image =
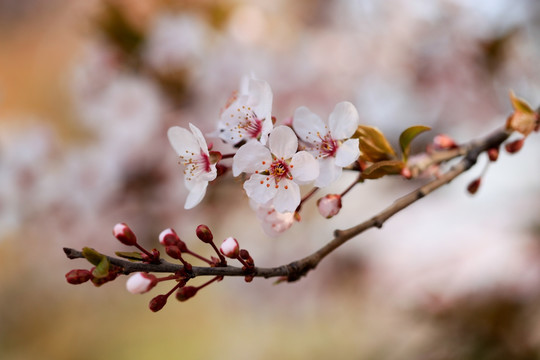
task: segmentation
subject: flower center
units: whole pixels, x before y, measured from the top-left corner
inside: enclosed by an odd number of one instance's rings
[[[328,133],[323,138],[319,135],[321,142],[317,144],[315,148],[318,152],[318,154],[315,158],[322,158],[330,156],[335,156],[336,153],[339,146],[337,141],[331,137],[330,133]]]
[[[184,173],[186,175],[186,180],[190,181],[201,176],[203,173],[207,173],[211,172],[210,161],[209,156],[204,153],[202,149],[199,155],[197,155],[194,153],[188,153],[184,156],[180,155],[180,162],[185,166]]]
[[[262,131],[262,121],[256,117],[257,116],[253,113],[245,116],[244,121],[243,121],[238,124],[238,129],[242,129],[246,132],[249,137],[254,138],[258,138],[260,135]]]
[[[287,164],[286,160],[282,159],[274,159],[268,170],[261,173],[265,175],[268,175],[265,179],[260,181],[261,185],[266,183],[266,187],[274,186],[275,188],[279,188],[279,182],[285,178],[290,180],[294,179],[289,168],[293,166]],[[284,185],[284,189],[288,189],[288,185]]]
[[[289,174],[289,168],[286,162],[283,160],[275,159],[277,160],[274,160],[270,167],[269,171],[270,175],[276,179],[276,183],[283,178],[288,176]]]

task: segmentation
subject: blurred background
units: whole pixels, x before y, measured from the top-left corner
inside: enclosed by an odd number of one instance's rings
[[[389,220],[381,230],[370,230],[344,245],[299,283],[274,285],[272,280],[255,279],[250,285],[231,277],[209,287],[184,304],[173,299],[157,314],[146,308],[151,297],[169,290],[164,283],[150,294],[135,296],[125,291],[125,276],[97,288],[88,283],[75,287],[66,283],[64,274],[74,268],[89,268],[87,261],[66,259],[61,248],[90,246],[104,253],[127,249],[110,235],[115,222],[127,222],[147,248],[156,247],[159,231],[172,226],[192,248],[210,256],[211,252],[194,237],[197,224],[209,225],[218,241],[234,235],[262,267],[278,266],[308,255],[331,238],[334,229],[350,227],[370,217],[423,182],[389,178],[362,184],[347,195],[340,215],[325,221],[317,212],[312,198],[303,208],[302,220],[276,239],[265,236],[238,180],[226,175],[210,186],[204,202],[190,212],[183,209],[186,194],[181,170],[166,137],[167,127],[194,123],[206,133],[214,132],[219,113],[245,73],[268,81],[274,93],[273,115],[284,123],[302,104],[326,118],[337,102],[348,100],[357,106],[363,124],[379,127],[394,144],[403,128],[421,123],[434,129],[418,138],[414,151],[421,151],[437,133],[447,133],[461,143],[484,135],[501,126],[511,111],[508,93],[511,88],[535,107],[540,103],[540,3],[534,0],[387,0],[290,1],[194,0],[124,1],[0,0],[0,359],[186,358],[261,359],[538,359],[540,355],[540,168],[540,141],[534,133],[517,155],[504,154],[489,168],[474,198],[464,191],[468,183],[483,172],[485,157],[468,173]],[[340,193],[355,177],[347,174],[323,193]],[[215,140],[217,150],[232,150]]]

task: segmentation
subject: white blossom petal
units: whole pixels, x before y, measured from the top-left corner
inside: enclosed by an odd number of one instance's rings
[[[341,144],[336,153],[335,160],[336,165],[343,167],[347,166],[351,164],[358,159],[360,155],[359,144],[359,139],[350,139]]]
[[[296,153],[298,146],[298,140],[292,129],[286,126],[278,126],[270,133],[269,140],[269,145],[271,153],[275,155],[278,158],[285,159],[289,159]]]
[[[266,170],[272,161],[271,152],[263,145],[256,141],[251,141],[241,147],[240,147],[233,158],[233,176],[237,176],[243,172],[250,173],[254,173],[257,171],[261,171]]]
[[[262,124],[262,127],[260,141],[263,145],[266,145],[269,135],[272,131],[273,129],[273,125],[272,121],[271,116],[270,117],[265,119]]]
[[[193,135],[198,143],[201,150],[207,155],[209,154],[207,143],[200,129],[193,125],[194,124],[189,123],[189,126]]]
[[[274,198],[275,195],[278,189],[271,185],[267,187],[268,183],[266,180],[267,176],[262,175],[258,174],[253,174],[250,179],[245,182],[244,183],[243,187],[248,197],[252,199],[258,203],[263,204]]]
[[[249,118],[247,111],[242,111],[242,101],[237,100],[224,110],[220,118],[221,119],[218,125],[219,131],[219,137],[225,142],[231,144],[235,144],[243,140],[248,140],[246,132],[241,129],[239,125],[247,118]]]
[[[186,209],[190,209],[194,207],[200,203],[204,197],[208,185],[208,181],[189,181],[190,185],[189,191],[190,191],[187,197],[184,207]],[[186,180],[186,188],[188,182]]]
[[[168,138],[171,145],[175,151],[179,156],[184,156],[187,154],[200,154],[200,146],[198,141],[192,133],[186,129],[178,126],[175,126],[168,129]]]
[[[329,127],[333,138],[339,140],[348,138],[352,136],[356,130],[358,126],[359,122],[359,116],[357,111],[355,107],[352,103],[348,102],[339,102],[335,107],[333,111],[329,117]]]
[[[327,186],[339,178],[342,173],[342,167],[335,164],[335,157],[327,157],[319,160],[320,173],[314,184],[317,187],[322,188]]]
[[[297,108],[294,114],[292,125],[294,130],[297,134],[299,139],[306,142],[311,144],[316,143],[321,141],[319,136],[324,137],[328,133],[328,129],[323,121],[320,117],[313,113],[306,107],[302,106],[302,107]]]
[[[294,182],[290,180],[286,179],[282,179],[279,183],[279,187],[274,197],[273,205],[276,210],[281,213],[286,212],[294,212],[300,203],[301,199],[299,186]]]
[[[250,98],[247,105],[252,106],[255,112],[259,119],[271,120],[271,110],[272,106],[273,96],[271,89],[269,85],[266,81],[257,79],[251,79],[249,85]]]
[[[305,151],[300,151],[293,156],[289,166],[292,175],[295,182],[299,184],[305,184],[314,181],[319,175],[319,165],[316,159],[309,153]]]

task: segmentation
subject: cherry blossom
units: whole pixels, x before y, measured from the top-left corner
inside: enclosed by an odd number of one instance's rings
[[[185,166],[184,172],[185,176],[185,184],[190,193],[187,198],[184,207],[186,209],[191,209],[201,202],[205,194],[208,183],[216,178],[217,174],[216,165],[211,163],[207,144],[200,130],[195,126],[190,123],[189,125],[191,132],[184,128],[176,126],[168,129],[168,137],[171,145],[178,155],[180,159],[180,163]]]
[[[354,105],[349,102],[341,102],[336,105],[327,122],[325,122],[306,107],[299,107],[295,112],[292,125],[300,140],[304,142],[308,151],[319,161],[320,171],[319,177],[315,180],[315,186],[320,187],[324,187],[338,179],[342,172],[342,168],[351,164],[356,160],[360,154],[359,147],[359,139],[350,139],[356,130],[359,124],[359,115]]]
[[[271,202],[264,204],[259,204],[254,201],[250,201],[250,206],[254,209],[264,231],[269,237],[276,237],[290,228],[293,224],[295,220],[295,216],[294,212],[282,212],[284,213],[277,212]]]
[[[256,141],[251,141],[244,145],[238,150],[233,159],[233,175],[237,176],[243,172],[253,174],[244,184],[244,188],[248,196],[256,202],[262,204],[267,204],[271,199],[276,212],[294,212],[300,202],[300,192],[299,185],[309,183],[315,180],[319,174],[319,167],[317,162],[311,154],[305,151],[297,152],[298,140],[291,128],[284,126],[278,126],[271,133],[268,140],[269,148]]]
[[[218,126],[218,131],[216,135],[226,142],[235,145],[243,140],[247,141],[254,139],[259,140],[262,144],[266,144],[267,138],[273,127],[271,115],[271,111],[273,95],[269,84],[265,81],[246,76],[242,79],[239,92],[230,99],[228,104],[221,114]]]

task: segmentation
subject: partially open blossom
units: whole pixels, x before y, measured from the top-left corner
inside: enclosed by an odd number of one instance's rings
[[[126,245],[131,246],[136,245],[137,241],[136,237],[133,231],[124,223],[119,223],[114,226],[113,231],[113,235],[122,243]]]
[[[301,201],[299,184],[306,184],[315,180],[319,174],[319,167],[317,162],[311,154],[305,151],[297,151],[299,141],[291,128],[284,126],[278,126],[271,133],[268,140],[269,148],[258,142],[248,142],[238,150],[233,159],[233,175],[238,176],[241,172],[252,173],[251,177],[244,183],[244,188],[248,196],[258,203],[265,204],[272,200],[272,204],[277,212],[294,212]]]
[[[137,272],[128,279],[126,283],[126,287],[129,292],[135,294],[140,294],[145,293],[152,289],[157,283],[157,279],[154,275],[142,272]]]
[[[337,194],[329,194],[317,200],[317,204],[319,212],[322,216],[328,219],[338,214],[342,206],[341,196]]]
[[[240,250],[239,245],[236,239],[232,237],[228,237],[230,238],[225,239],[220,247],[220,250],[222,254],[230,258],[237,258]]]
[[[244,140],[248,141],[253,139],[258,140],[263,144],[266,144],[267,138],[273,127],[271,113],[273,95],[269,85],[266,81],[247,76],[242,79],[239,93],[234,96],[221,114],[218,126],[218,131],[216,135],[226,142],[234,145]]]
[[[164,246],[171,245],[177,245],[180,239],[176,233],[173,228],[168,228],[164,230],[159,234],[159,240],[160,244]]]
[[[360,154],[359,145],[359,139],[349,139],[355,132],[359,123],[359,115],[354,105],[349,102],[341,102],[336,105],[327,122],[324,121],[306,107],[299,107],[295,112],[292,125],[299,138],[306,144],[306,150],[316,157],[319,163],[320,171],[319,175],[314,184],[316,187],[324,187],[338,179],[342,172],[342,168],[351,164],[358,159]]]
[[[261,223],[263,230],[267,235],[272,237],[276,237],[282,233],[290,228],[293,224],[295,220],[294,212],[282,212],[284,213],[277,212],[271,203],[271,201],[265,204],[259,204],[254,201],[250,201],[250,205],[255,211],[257,216]]]
[[[190,193],[187,198],[184,207],[186,209],[191,209],[201,202],[206,192],[208,182],[214,180],[217,175],[216,165],[211,163],[207,144],[200,130],[195,126],[190,123],[189,125],[191,132],[184,128],[176,126],[168,129],[168,136],[170,143],[180,158],[180,163],[185,166],[184,172],[185,176],[185,184]]]

